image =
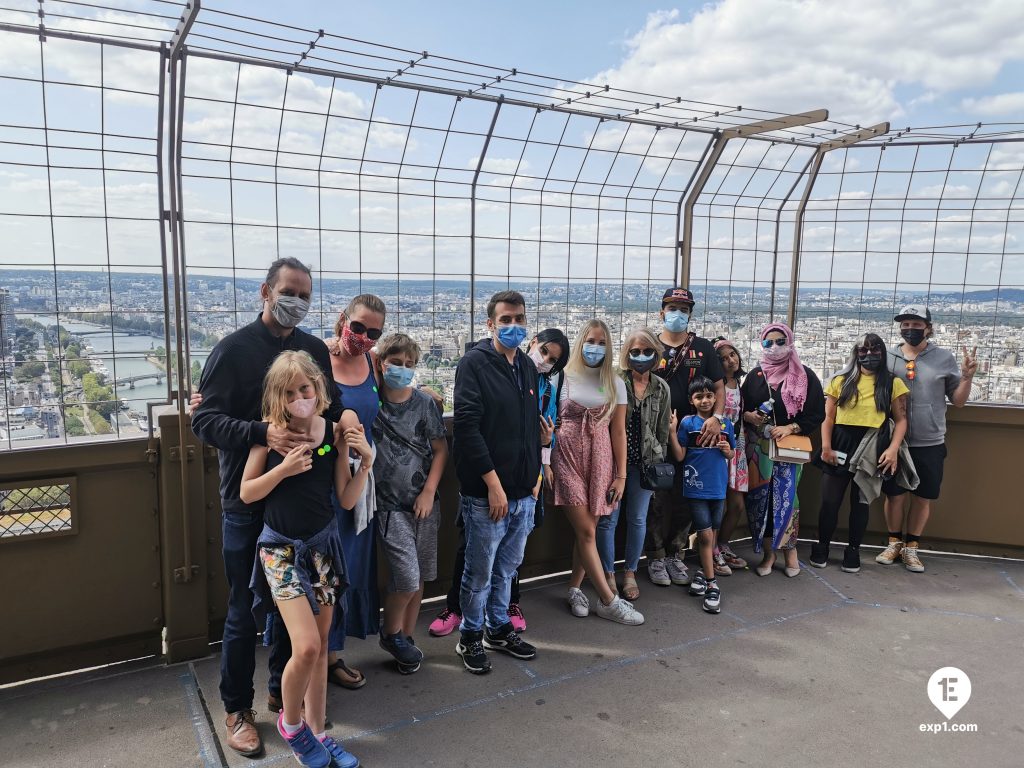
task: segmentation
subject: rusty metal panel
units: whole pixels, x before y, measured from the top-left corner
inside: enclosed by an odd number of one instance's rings
[[[5,487],[51,484],[56,477],[73,480],[73,515],[78,529],[72,535],[28,536],[4,544],[0,557],[5,575],[20,574],[21,589],[6,589],[0,599],[0,683],[159,653],[163,620],[160,591],[160,563],[156,476],[143,440],[58,448],[6,455],[0,470],[0,481]]]

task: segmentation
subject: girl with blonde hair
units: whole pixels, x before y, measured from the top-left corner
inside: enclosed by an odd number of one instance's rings
[[[611,339],[607,324],[594,318],[580,329],[564,372],[564,382],[558,406],[559,426],[551,463],[554,474],[554,502],[563,507],[575,533],[573,568],[568,597],[569,606],[574,615],[585,618],[590,612],[589,600],[580,588],[585,573],[600,598],[595,612],[603,618],[631,625],[642,624],[645,618],[630,603],[618,597],[608,584],[596,545],[597,519],[610,514],[623,495],[626,478],[626,435],[625,418],[627,398],[625,382],[615,374],[611,351]]]
[[[282,708],[276,727],[301,764],[321,768],[331,765],[354,767],[359,761],[325,732],[328,637],[332,619],[347,580],[338,527],[330,497],[333,489],[343,505],[352,505],[363,492],[369,471],[371,450],[361,426],[346,428],[342,444],[334,446],[334,424],[323,415],[330,402],[324,373],[307,352],[286,350],[275,359],[265,377],[262,406],[264,420],[273,426],[290,429],[304,440],[284,456],[262,445],[252,446],[241,479],[240,499],[247,504],[264,501],[264,526],[258,538],[251,585],[256,595],[254,612],[265,612],[272,598],[288,630],[292,652],[282,675]],[[354,477],[346,459],[338,455],[350,448],[364,459]]]

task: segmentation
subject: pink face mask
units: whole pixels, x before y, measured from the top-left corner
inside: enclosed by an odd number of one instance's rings
[[[549,372],[553,367],[551,363],[544,358],[538,345],[534,350],[529,353],[529,355],[537,367],[538,373],[545,374]]]
[[[357,356],[362,355],[368,352],[375,346],[376,342],[365,335],[353,333],[347,324],[342,331],[341,343],[344,349],[349,356]]]
[[[300,418],[308,418],[314,415],[316,406],[316,398],[297,399],[288,403],[287,408],[289,412],[293,417]]]

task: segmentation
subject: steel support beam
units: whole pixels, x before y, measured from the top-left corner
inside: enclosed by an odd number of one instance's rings
[[[769,119],[719,131],[695,183],[691,187],[684,204],[679,260],[679,285],[689,286],[691,270],[693,210],[727,144],[731,139],[755,137],[762,133],[792,128],[827,120],[829,111],[822,109],[799,114]]]
[[[186,38],[194,23],[201,8],[200,4],[200,0],[188,0],[170,41],[171,49],[170,54],[171,60],[176,59],[181,56]]]
[[[863,141],[883,135],[889,131],[889,123],[885,122],[840,137],[820,145],[813,156],[807,182],[796,213],[791,271],[789,304],[787,314],[787,322],[792,329],[795,325],[799,288],[800,257],[804,221],[807,204],[826,152],[851,146]]]
[[[470,265],[470,341],[474,339],[475,327],[475,312],[476,242],[476,194],[478,181],[500,111],[504,100],[499,96],[475,170],[471,186],[471,200]],[[460,353],[465,351],[459,349]]]

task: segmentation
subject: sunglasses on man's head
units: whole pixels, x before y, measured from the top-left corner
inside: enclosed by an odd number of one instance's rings
[[[648,347],[643,349],[637,348],[633,348],[629,350],[629,356],[631,357],[650,356],[655,354],[656,350]]]
[[[372,340],[376,340],[380,338],[382,334],[382,329],[376,328],[367,328],[367,326],[360,322],[356,321],[349,321],[349,327],[352,332],[358,335],[365,335]]]
[[[787,340],[784,338],[780,338],[778,339],[766,339],[762,340],[761,345],[764,349],[769,349],[774,344],[780,347],[787,345]]]

